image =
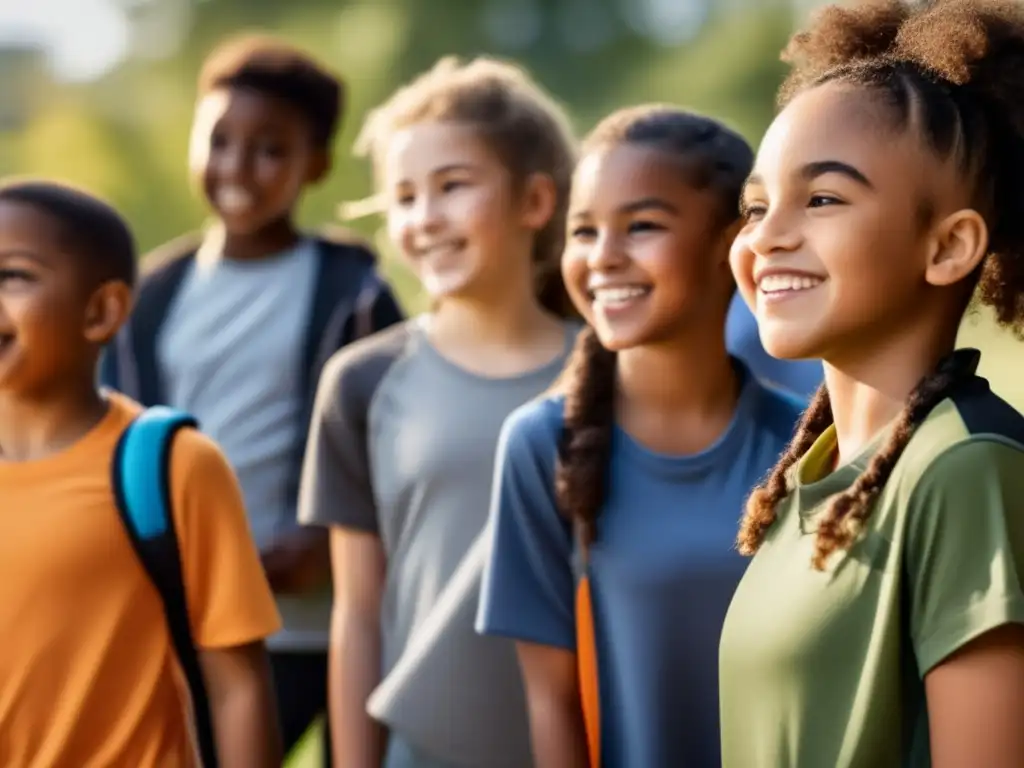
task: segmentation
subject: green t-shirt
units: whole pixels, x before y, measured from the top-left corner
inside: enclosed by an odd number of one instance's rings
[[[832,496],[855,482],[886,435],[882,435],[857,458],[829,474],[836,444],[834,429],[826,431],[794,469],[790,481],[791,494],[783,501],[777,518],[735,593],[724,625],[720,651],[723,768],[917,768],[930,765],[927,713],[923,680],[926,673],[972,639],[1005,623],[1024,623],[1024,418],[991,392],[985,379],[974,377],[936,407],[916,431],[880,495],[864,531],[850,551],[833,554],[824,573],[811,566],[816,520]]]

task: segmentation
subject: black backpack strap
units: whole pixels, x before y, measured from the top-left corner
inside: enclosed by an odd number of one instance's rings
[[[169,477],[171,446],[178,429],[198,427],[196,420],[187,414],[161,405],[146,410],[131,423],[118,442],[112,466],[112,483],[117,508],[133,547],[148,576],[160,595],[174,650],[188,686],[196,741],[203,768],[218,768],[217,753],[207,691],[191,630],[178,540],[174,525]]]

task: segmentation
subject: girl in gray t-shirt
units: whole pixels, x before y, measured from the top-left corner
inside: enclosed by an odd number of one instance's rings
[[[444,60],[371,114],[359,146],[372,156],[386,207],[389,233],[432,300],[431,312],[348,347],[329,362],[320,382],[302,485],[300,520],[331,527],[335,588],[331,656],[331,723],[336,764],[347,767],[428,768],[443,766],[523,768],[532,764],[524,692],[512,642],[476,635],[473,625],[486,553],[485,528],[499,428],[511,411],[547,390],[562,368],[579,327],[568,315],[556,263],[564,240],[564,214],[574,150],[563,116],[520,68],[478,59],[463,66]]]

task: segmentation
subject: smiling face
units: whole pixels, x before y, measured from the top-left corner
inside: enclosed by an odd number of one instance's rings
[[[130,307],[130,289],[122,283],[104,283],[89,291],[82,286],[96,286],[83,271],[81,258],[69,253],[59,234],[60,224],[44,212],[24,203],[0,201],[0,392],[21,394],[36,393],[48,387],[79,384],[83,373],[88,374],[95,362],[99,347],[113,336]]]
[[[484,298],[515,285],[530,285],[532,269],[530,251],[536,230],[544,224],[522,214],[509,172],[472,128],[445,122],[422,122],[403,129],[390,138],[383,168],[383,185],[387,200],[387,215],[390,238],[398,245],[428,294],[436,300],[454,296]]]
[[[637,346],[671,343],[701,323],[710,323],[720,334],[733,284],[727,266],[728,236],[723,225],[721,198],[711,189],[698,190],[688,183],[679,159],[656,148],[621,143],[589,153],[581,161],[573,181],[569,212],[567,245],[562,262],[563,277],[575,306],[595,329],[604,347],[617,351]]]
[[[314,144],[307,119],[287,103],[266,94],[243,88],[222,88],[208,94],[199,102],[193,127],[190,164],[194,175],[200,179],[205,196],[230,235],[252,235],[289,217],[305,186],[319,180],[327,170],[327,152]]]
[[[831,361],[856,349],[870,348],[899,329],[907,329],[922,322],[922,314],[932,298],[925,272],[936,248],[936,210],[949,198],[950,174],[929,153],[913,129],[895,131],[875,96],[862,88],[830,82],[798,95],[780,114],[766,134],[742,200],[746,221],[732,247],[731,262],[739,289],[757,316],[762,343],[769,354],[783,359],[822,358]]]

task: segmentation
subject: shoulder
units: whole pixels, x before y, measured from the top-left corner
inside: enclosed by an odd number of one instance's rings
[[[170,452],[170,480],[174,491],[185,496],[195,493],[211,496],[222,494],[229,487],[234,488],[236,480],[230,464],[224,452],[216,442],[197,428],[183,428],[176,433]]]
[[[1024,482],[1024,417],[990,390],[985,379],[976,378],[937,405],[914,432],[894,472],[906,487],[912,488],[917,496],[945,488],[952,496],[959,496],[968,488],[976,494],[982,485],[999,487],[1007,482],[1019,483],[1013,475],[1019,474]]]
[[[203,242],[204,236],[200,230],[184,234],[165,243],[144,254],[140,260],[140,288],[184,266],[193,258]]]
[[[549,454],[556,450],[564,422],[564,396],[559,394],[541,396],[518,407],[508,416],[503,425],[501,442],[507,454],[520,455],[525,453],[538,454]]]
[[[324,366],[320,385],[323,390],[348,397],[355,392],[361,393],[367,401],[395,362],[406,354],[412,338],[412,320],[407,320],[396,324],[374,334],[347,344],[332,355]]]
[[[185,466],[192,467],[214,464],[227,464],[225,454],[216,442],[198,428],[187,427],[180,430],[175,436],[172,450],[175,461]]]
[[[374,268],[377,261],[375,250],[369,241],[353,231],[336,225],[322,228],[310,234],[324,259],[333,262],[339,260],[353,262],[368,269]]]

